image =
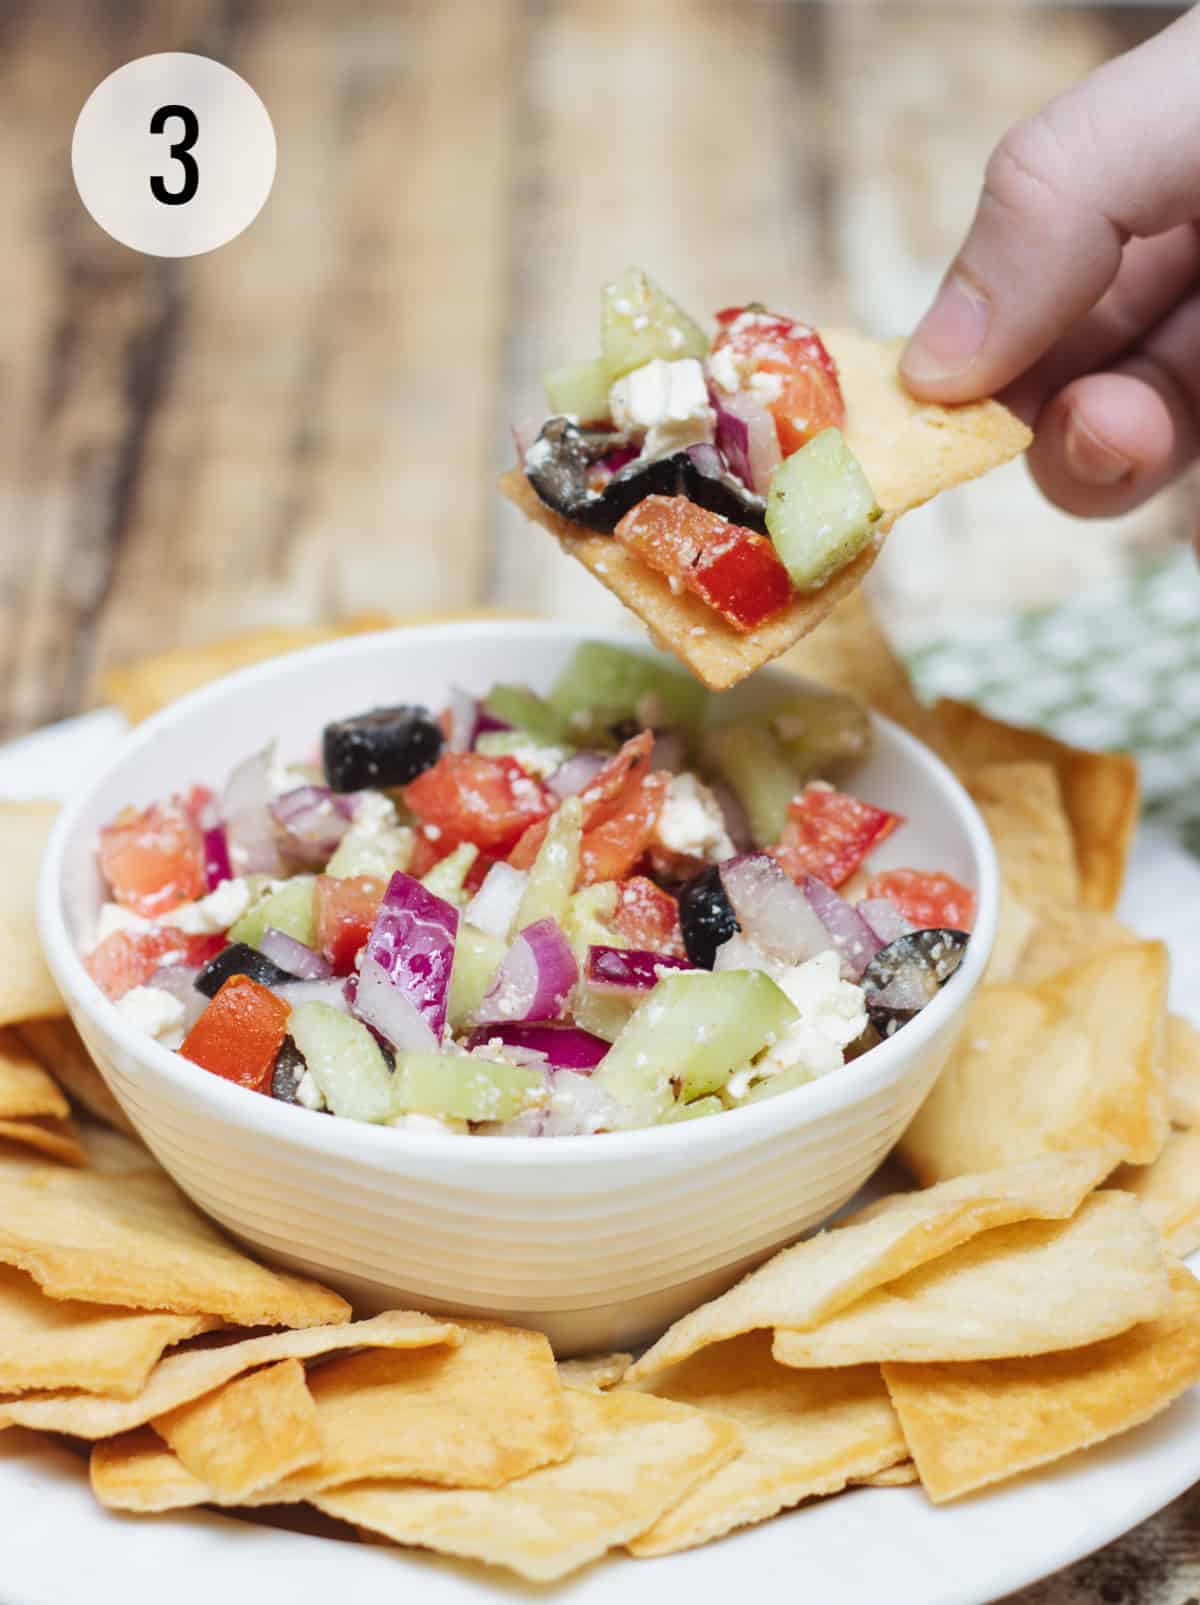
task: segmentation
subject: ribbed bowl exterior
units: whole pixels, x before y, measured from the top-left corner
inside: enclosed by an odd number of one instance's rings
[[[272,1260],[346,1290],[361,1310],[400,1305],[487,1315],[540,1327],[562,1353],[636,1344],[845,1203],[879,1165],[927,1094],[953,1046],[990,947],[995,916],[995,871],[982,827],[948,773],[910,738],[881,724],[881,765],[917,764],[921,785],[908,775],[910,814],[941,796],[943,855],[926,858],[976,882],[981,915],[964,970],[926,1012],[885,1045],[834,1075],[791,1094],[725,1116],[652,1131],[552,1140],[431,1137],[364,1127],[274,1103],[208,1076],[131,1030],[83,972],[72,937],[82,924],[72,887],[114,796],[128,801],[138,753],[114,765],[94,807],[76,805],[51,845],[41,917],[47,952],[75,1023],[110,1087],[152,1151],[184,1191],[227,1230]],[[506,662],[468,680],[471,685],[514,675],[512,663],[529,631],[558,646],[528,679],[546,679],[577,637],[554,626],[491,626]],[[385,660],[412,654],[412,637],[444,634],[425,630],[346,644]],[[190,699],[199,729],[228,713],[218,688]],[[332,655],[327,648],[297,657],[279,689],[304,691],[305,661]],[[318,718],[357,704],[352,691]],[[260,683],[263,669],[227,681]],[[188,703],[162,717],[187,721]],[[176,769],[164,789],[193,777]]]
[[[879,1166],[933,1083],[958,1029],[947,1025],[917,1062],[849,1106],[799,1124],[789,1120],[754,1140],[730,1141],[677,1164],[648,1164],[638,1153],[596,1166],[511,1167],[500,1186],[492,1172],[474,1179],[470,1156],[455,1138],[429,1138],[425,1164],[315,1164],[312,1149],[276,1139],[266,1153],[259,1134],[167,1088],[76,1013],[76,1023],[112,1089],[147,1144],[184,1191],[235,1236],[282,1264],[338,1286],[365,1309],[406,1305],[487,1315],[538,1326],[562,1352],[644,1342],[668,1322],[725,1287],[755,1260],[836,1211]]]

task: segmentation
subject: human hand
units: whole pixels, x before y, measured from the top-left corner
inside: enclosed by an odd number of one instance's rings
[[[1135,506],[1173,479],[1200,453],[1200,12],[1197,7],[1134,51],[1108,63],[1005,136],[988,164],[982,196],[966,241],[902,358],[901,373],[910,390],[921,399],[958,403],[997,393],[1036,429],[1029,464],[1042,491],[1065,510],[1085,516],[1112,515]]]

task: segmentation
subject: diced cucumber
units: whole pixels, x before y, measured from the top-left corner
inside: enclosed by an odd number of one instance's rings
[[[538,774],[549,775],[572,755],[574,749],[565,745],[544,745],[533,739],[526,730],[484,732],[475,741],[475,750],[487,756],[516,756],[525,768],[534,768]]]
[[[564,927],[581,971],[586,968],[588,949],[591,945],[614,946],[614,931],[609,923],[616,910],[619,892],[617,882],[602,881],[576,891],[571,898],[564,922]]]
[[[484,704],[485,709],[495,717],[523,732],[540,744],[558,745],[566,738],[564,718],[546,700],[525,686],[500,684],[492,688]]]
[[[416,1113],[450,1119],[492,1122],[509,1120],[525,1110],[539,1106],[548,1099],[548,1087],[543,1070],[460,1054],[415,1053],[404,1055],[398,1066],[394,1080],[393,1114]]]
[[[796,589],[815,590],[860,553],[871,539],[883,514],[861,467],[838,429],[830,428],[820,432],[780,464],[772,476],[767,497],[766,524],[773,543]]]
[[[677,726],[694,733],[703,719],[707,698],[705,687],[691,676],[659,664],[637,652],[597,642],[581,643],[558,677],[548,699],[555,713],[565,722],[568,738],[579,742],[581,733],[593,731],[597,712],[602,710],[605,725],[627,716],[656,727]]]
[[[550,413],[570,415],[583,424],[601,422],[609,418],[609,392],[611,380],[603,359],[591,358],[567,364],[543,373],[543,381]]]
[[[717,1095],[709,1095],[687,1103],[677,1103],[664,1118],[663,1124],[692,1120],[724,1112],[725,1106]]]
[[[448,1002],[448,1021],[453,1032],[461,1031],[473,1024],[480,1005],[507,950],[505,942],[461,920],[456,939]]]
[[[675,1086],[683,1103],[717,1092],[735,1069],[749,1061],[797,1017],[795,1006],[764,971],[696,972],[666,976],[640,1005],[593,1076],[593,1081],[629,1111],[637,1125],[659,1124],[676,1102]]]
[[[382,1121],[394,1113],[394,1077],[378,1043],[363,1023],[327,1003],[311,1002],[292,1010],[288,1029],[327,1105],[335,1115],[368,1122]]]
[[[796,694],[772,710],[767,720],[800,783],[816,778],[827,778],[848,766],[865,760],[871,751],[873,736],[867,708],[853,696],[814,687]]]
[[[601,322],[602,361],[610,382],[656,358],[672,361],[691,357],[702,359],[708,354],[709,342],[703,330],[640,269],[630,267],[604,289]]]
[[[365,876],[388,881],[394,873],[407,870],[415,843],[414,832],[407,825],[385,829],[373,835],[359,833],[353,828],[345,835],[326,867],[326,874],[338,877]]]
[[[760,846],[772,845],[779,840],[786,819],[788,804],[801,788],[800,778],[770,729],[761,724],[747,723],[717,727],[706,733],[703,745],[705,762],[731,786],[746,813],[755,842]]]
[[[462,843],[441,860],[422,878],[421,883],[426,889],[456,906],[463,907],[470,899],[470,894],[465,891],[464,882],[478,856],[478,849],[473,843]]]
[[[800,1065],[793,1065],[752,1085],[740,1103],[752,1103],[773,1097],[810,1083],[814,1078],[811,1071]]]
[[[577,795],[565,798],[549,821],[546,835],[531,867],[515,919],[515,928],[519,931],[539,920],[551,918],[561,925],[565,919],[579,873],[583,812],[583,803]]]
[[[572,1012],[574,1024],[609,1042],[615,1042],[631,1018],[633,1006],[629,1000],[616,994],[606,994],[584,986],[579,989]]]
[[[293,877],[252,906],[228,931],[229,943],[243,942],[255,947],[259,946],[266,928],[270,926],[311,947],[315,940],[314,875],[302,875]]]

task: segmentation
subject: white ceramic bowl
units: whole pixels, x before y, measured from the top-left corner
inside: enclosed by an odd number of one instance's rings
[[[479,692],[502,680],[546,688],[584,633],[555,623],[450,624],[353,638],[238,673],[169,707],[129,735],[101,774],[88,777],[57,823],[42,872],[39,922],[48,959],[74,1021],[121,1105],[163,1165],[198,1205],[266,1258],[340,1287],[363,1309],[400,1305],[481,1314],[541,1327],[562,1353],[634,1344],[731,1283],[747,1266],[839,1208],[880,1164],[931,1087],[955,1041],[992,946],[997,908],[997,872],[989,837],[969,798],[938,759],[900,728],[878,718],[876,751],[852,781],[863,796],[904,813],[910,822],[876,856],[875,863],[943,868],[977,889],[977,926],[962,968],[916,1020],[844,1070],[783,1096],[703,1121],[617,1134],[542,1140],[429,1136],[333,1119],[264,1098],[201,1071],[132,1028],[92,982],[80,961],[103,894],[94,854],[98,829],[126,804],[143,804],[199,780],[221,780],[235,762],[275,737],[284,757],[309,753],[324,722],[373,705],[406,700],[440,706],[451,683]],[[750,705],[775,678],[767,674],[726,696],[734,709]]]

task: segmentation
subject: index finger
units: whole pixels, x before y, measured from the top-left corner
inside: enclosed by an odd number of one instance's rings
[[[1004,138],[989,162],[983,192],[967,239],[902,359],[902,374],[914,394],[940,402],[962,402],[996,392],[1021,374],[1094,305],[1116,276],[1127,239],[1162,232],[1200,213],[1200,97],[1196,96],[1192,66],[1200,39],[1200,12],[1192,11],[1129,54],[1103,66]]]

